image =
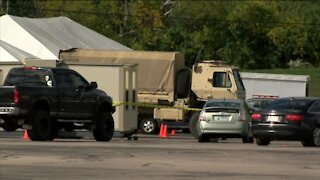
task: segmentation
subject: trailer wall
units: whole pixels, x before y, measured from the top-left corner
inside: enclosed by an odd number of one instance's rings
[[[136,91],[137,71],[136,65],[118,65],[101,63],[94,61],[84,63],[64,62],[58,65],[60,67],[66,67],[74,70],[78,72],[88,80],[89,82],[94,81],[98,83],[98,88],[104,91],[113,98],[113,100],[116,105],[116,111],[113,115],[115,122],[115,130],[124,134],[134,132],[137,130],[137,107],[133,105],[136,101],[137,97]]]
[[[274,74],[260,73],[254,73],[242,72],[241,75],[244,85],[246,89],[246,99],[257,97],[277,98],[293,96],[307,96],[307,88],[308,84],[309,76],[301,75]]]
[[[24,64],[21,62],[0,62],[0,85],[3,85],[4,81],[6,77],[6,76],[11,68],[16,67],[22,66]]]

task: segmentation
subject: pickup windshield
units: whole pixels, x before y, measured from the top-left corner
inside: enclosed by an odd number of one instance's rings
[[[48,70],[44,69],[38,69],[34,70],[18,68],[19,69],[12,69],[8,74],[4,83],[5,86],[24,85],[29,85],[48,86],[52,86],[52,79]]]

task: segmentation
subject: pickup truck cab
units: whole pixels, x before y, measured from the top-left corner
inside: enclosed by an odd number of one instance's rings
[[[18,67],[10,70],[4,82],[4,86],[0,86],[0,118],[2,121],[1,127],[7,131],[14,131],[18,128],[22,128],[26,129],[31,140],[39,141],[52,140],[56,137],[58,130],[63,128],[68,131],[75,129],[85,129],[92,130],[94,138],[98,141],[111,141],[114,131],[114,121],[112,115],[115,111],[115,107],[112,104],[112,98],[101,90],[97,89],[97,82],[90,83],[78,73],[70,69],[58,68],[30,67]]]

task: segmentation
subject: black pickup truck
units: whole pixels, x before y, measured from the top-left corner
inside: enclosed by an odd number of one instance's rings
[[[112,115],[115,111],[115,107],[112,104],[112,98],[105,93],[97,88],[97,82],[89,82],[78,73],[70,69],[58,68],[30,67],[18,67],[10,70],[4,82],[3,86],[0,86],[0,115],[1,127],[7,131],[14,131],[19,128],[27,129],[28,134],[30,139],[34,141],[40,141],[53,140],[57,135],[59,129],[64,129],[70,131],[77,129],[85,129],[92,130],[94,138],[98,141],[111,141],[114,131],[114,121]]]

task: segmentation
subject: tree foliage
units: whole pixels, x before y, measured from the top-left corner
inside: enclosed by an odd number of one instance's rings
[[[197,61],[209,59],[221,59],[243,68],[257,69],[264,68],[286,68],[291,61],[300,61],[320,68],[320,1],[313,0],[305,1],[280,1],[276,0],[270,1],[253,0],[247,1],[226,1],[156,0],[73,0],[32,0],[28,1],[10,0],[0,0],[1,14],[7,13],[18,16],[35,17],[43,17],[66,16],[96,31],[129,47],[136,50],[167,51],[179,51],[186,54],[186,63],[190,65]]]

